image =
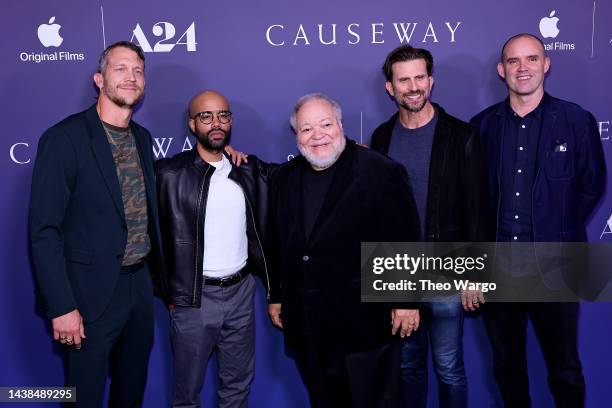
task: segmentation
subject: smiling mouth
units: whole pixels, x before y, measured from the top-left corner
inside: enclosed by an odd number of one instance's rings
[[[521,81],[528,80],[532,78],[532,75],[520,75],[522,76],[517,76],[516,78]]]
[[[415,101],[421,98],[422,96],[422,94],[420,93],[417,93],[413,94],[406,94],[403,96],[409,100],[414,101]]]

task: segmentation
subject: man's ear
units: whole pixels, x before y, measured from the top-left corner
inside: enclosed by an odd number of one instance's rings
[[[194,134],[195,136],[195,120],[194,118],[190,118],[188,124],[190,129],[193,135]]]
[[[391,82],[390,81],[386,81],[385,86],[387,93],[392,97],[394,97],[394,90]]]
[[[497,69],[499,76],[503,79],[505,79],[505,71],[504,66],[502,62],[499,62],[497,65]]]
[[[99,90],[100,90],[103,88],[104,84],[104,78],[102,74],[98,72],[93,75],[93,79],[95,83]]]

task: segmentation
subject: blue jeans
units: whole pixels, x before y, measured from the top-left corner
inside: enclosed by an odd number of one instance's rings
[[[426,408],[427,402],[428,372],[427,368],[428,358],[428,346],[431,342],[433,360],[439,388],[439,408],[467,408],[467,383],[463,359],[462,337],[463,327],[463,309],[455,296],[448,301],[426,302],[421,310],[421,324],[418,330],[409,337],[405,338],[402,347],[401,376],[401,390],[402,407]]]

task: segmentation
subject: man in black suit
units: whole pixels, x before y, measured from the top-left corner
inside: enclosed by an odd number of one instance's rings
[[[271,281],[269,313],[274,324],[282,328],[288,344],[296,353],[296,360],[308,389],[312,406],[321,407],[345,407],[349,406],[378,407],[397,406],[399,401],[399,336],[405,337],[418,328],[419,318],[418,309],[402,309],[381,303],[360,303],[360,243],[370,241],[418,241],[419,223],[416,207],[404,167],[345,138],[342,127],[341,110],[337,103],[322,94],[311,94],[303,97],[296,103],[291,120],[301,155],[278,168],[270,183],[270,277]]]
[[[102,405],[107,368],[110,362],[111,383],[109,406],[130,407],[142,405],[149,356],[153,340],[153,289],[151,274],[164,283],[153,167],[151,136],[147,130],[131,120],[134,106],[142,99],[144,91],[144,56],[141,49],[133,43],[122,41],[105,48],[100,58],[98,72],[92,77],[99,90],[98,102],[85,111],[70,116],[47,130],[40,140],[33,174],[30,209],[30,233],[32,254],[38,288],[48,316],[52,322],[54,339],[67,346],[67,386],[76,386],[77,406],[93,407]]]

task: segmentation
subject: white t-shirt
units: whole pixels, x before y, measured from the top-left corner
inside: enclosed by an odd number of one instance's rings
[[[221,161],[208,163],[214,166],[215,170],[211,178],[206,205],[206,211],[204,225],[204,240],[203,273],[206,277],[220,278],[233,274],[243,268],[246,264],[248,256],[248,243],[246,233],[246,206],[244,193],[240,185],[227,177],[232,169],[231,163],[224,155]]]

